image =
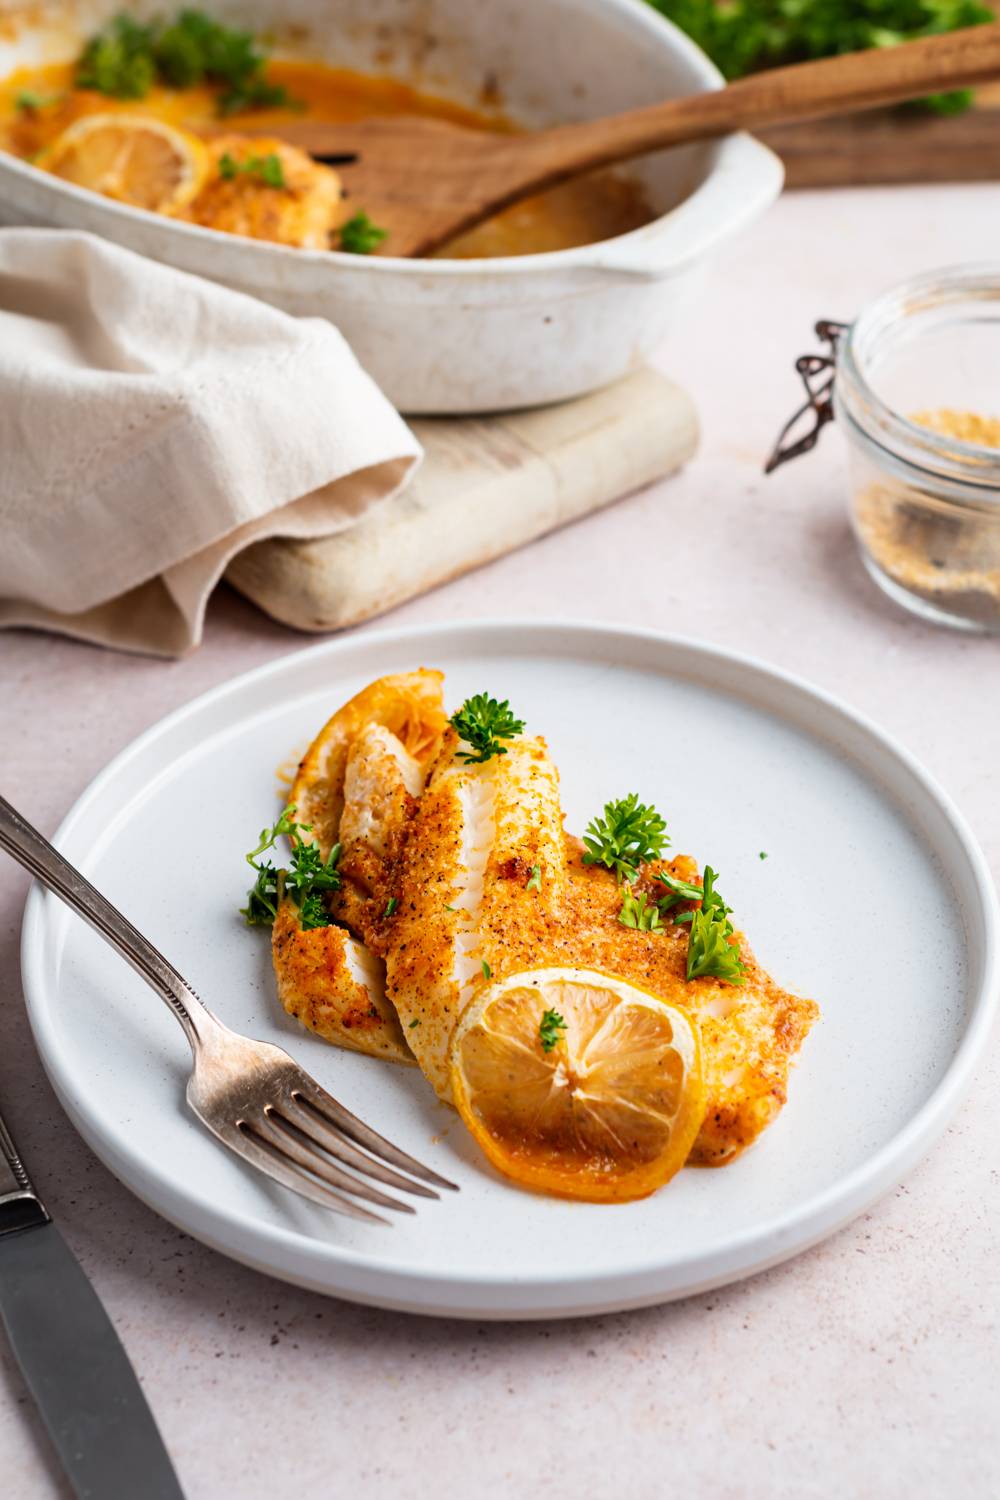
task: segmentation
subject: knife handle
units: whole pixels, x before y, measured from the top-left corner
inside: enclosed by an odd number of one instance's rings
[[[34,1190],[17,1148],[1,1115],[0,1117],[0,1237],[7,1233],[49,1222],[49,1216]]]

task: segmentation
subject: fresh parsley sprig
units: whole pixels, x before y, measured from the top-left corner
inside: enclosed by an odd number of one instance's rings
[[[364,210],[360,210],[339,227],[335,248],[346,253],[363,255],[372,253],[388,236],[388,230],[375,224]]]
[[[285,877],[285,887],[300,906],[309,894],[338,890],[341,885],[341,878],[337,867],[341,851],[340,843],[334,845],[326,861],[323,860],[319,849],[315,844],[300,841],[294,845],[291,857],[291,867]],[[293,832],[311,832],[311,827],[295,824]]]
[[[514,716],[510,710],[508,700],[498,701],[483,692],[470,697],[452,717],[450,721],[462,741],[470,747],[469,751],[458,751],[458,757],[466,763],[481,764],[496,756],[507,754],[507,748],[500,742],[522,734],[526,724]]]
[[[683,900],[701,901],[703,893],[701,887],[692,884],[681,880],[666,871],[661,871],[656,874],[655,878],[667,887],[668,893],[657,904],[660,913],[664,915],[673,909]]]
[[[78,88],[95,90],[107,96],[122,99],[138,99],[146,96],[156,79],[156,65],[153,53],[154,27],[140,24],[127,14],[123,13],[116,16],[87,43],[77,65],[75,81]]]
[[[262,830],[257,846],[245,856],[247,862],[257,873],[256,881],[248,893],[248,905],[240,911],[249,926],[271,925],[276,917],[279,896],[278,885],[279,870],[273,863],[259,858],[276,846],[278,838],[291,834],[297,826],[294,821],[294,807],[286,807],[275,824]]]
[[[567,1024],[562,1015],[553,1009],[546,1009],[543,1013],[539,1027],[539,1039],[543,1051],[547,1053],[554,1049],[561,1040]]]
[[[283,86],[270,83],[264,75],[266,58],[250,32],[230,27],[195,9],[184,8],[172,23],[140,24],[125,12],[116,16],[88,42],[77,65],[76,82],[80,88],[93,89],[111,97],[133,99],[144,98],[157,81],[175,88],[188,88],[204,83],[221,86],[216,109],[223,116],[258,108],[300,107]]]
[[[261,77],[230,86],[218,98],[216,107],[218,116],[226,118],[236,114],[266,109],[284,108],[302,112],[307,107],[303,101],[292,97],[284,86],[272,83]]]
[[[582,857],[586,864],[602,864],[614,872],[620,882],[634,880],[640,864],[659,857],[670,841],[666,834],[666,822],[654,808],[639,802],[637,794],[631,793],[627,797],[605,804],[603,816],[594,818],[588,826],[583,840],[586,851]]]
[[[14,105],[17,112],[33,114],[57,102],[61,96],[55,93],[43,94],[33,89],[20,89],[14,98]]]
[[[282,893],[287,892],[298,907],[300,924],[304,931],[330,925],[331,919],[322,898],[324,892],[339,890],[342,881],[337,867],[342,847],[336,844],[324,862],[317,845],[297,837],[300,833],[310,833],[313,827],[295,821],[295,807],[285,808],[275,824],[261,831],[258,845],[246,855],[246,860],[258,875],[248,894],[247,906],[240,911],[249,926],[273,925]],[[279,868],[272,862],[261,857],[269,852],[283,835],[295,839],[288,868]]]
[[[231,180],[241,175],[252,177],[265,185],[281,189],[286,186],[282,162],[277,153],[271,152],[264,156],[253,155],[241,161],[234,157],[228,151],[223,153],[218,164],[219,176],[225,180]]]
[[[743,984],[746,972],[738,946],[732,940],[734,929],[728,917],[732,910],[724,901],[714,886],[718,873],[706,864],[700,907],[683,913],[674,919],[677,924],[690,923],[686,976],[688,980],[703,977],[716,977],[734,985]]]
[[[623,893],[622,906],[617,920],[625,927],[642,931],[657,932],[662,930],[661,914],[657,904],[648,902],[646,892],[640,892],[637,896],[627,889]]]

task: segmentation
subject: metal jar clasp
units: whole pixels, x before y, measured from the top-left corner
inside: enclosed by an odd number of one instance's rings
[[[814,326],[819,339],[829,346],[829,353],[803,355],[796,360],[795,367],[807,392],[807,399],[783,427],[765,466],[765,473],[769,474],[786,461],[811,450],[816,445],[821,429],[834,418],[833,393],[839,340],[849,327],[846,323],[823,319]],[[793,439],[791,435],[804,419],[811,420],[811,426],[802,436]]]

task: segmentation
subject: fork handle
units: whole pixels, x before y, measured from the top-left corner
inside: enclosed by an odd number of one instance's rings
[[[188,983],[158,950],[12,806],[0,795],[0,846],[31,873],[45,887],[59,897],[103,936],[163,999],[182,1025],[193,1050],[221,1025],[199,999]]]

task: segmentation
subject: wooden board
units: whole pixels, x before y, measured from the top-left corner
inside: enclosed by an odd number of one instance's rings
[[[802,122],[761,132],[760,136],[785,162],[787,187],[798,188],[873,184],[1000,180],[1000,84],[977,89],[975,106],[959,115],[944,117],[913,109],[879,110],[837,119]]]
[[[694,454],[699,431],[691,398],[678,386],[653,370],[643,369],[605,390],[551,407],[484,418],[419,419],[411,423],[427,455],[414,483],[358,524],[328,539],[309,541],[272,539],[252,545],[234,559],[225,574],[230,583],[273,617],[302,630],[327,631],[354,625],[588,514],[679,468]]]

